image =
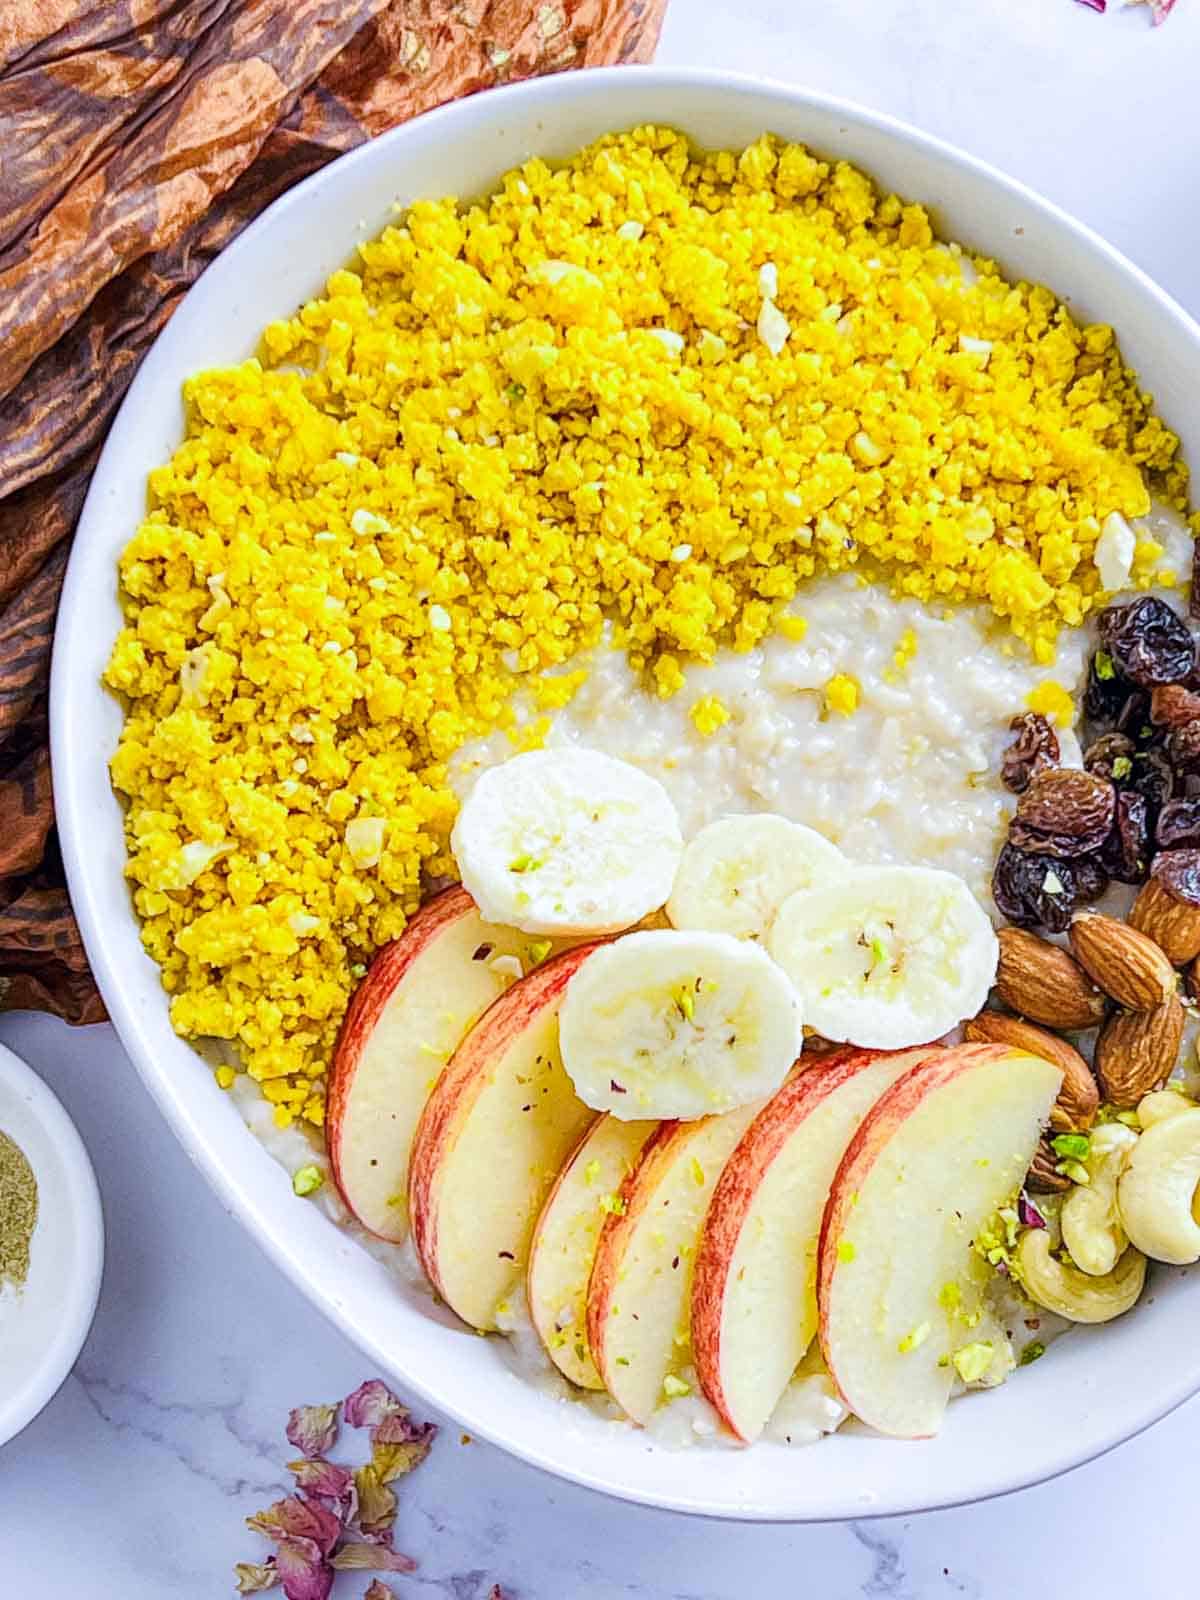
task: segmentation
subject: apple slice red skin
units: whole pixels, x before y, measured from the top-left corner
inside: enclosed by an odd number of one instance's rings
[[[889,1054],[915,1054],[912,1050],[893,1052],[845,1046],[817,1059],[813,1065],[790,1076],[755,1119],[726,1164],[710,1201],[696,1263],[691,1314],[692,1346],[700,1387],[732,1435],[749,1444],[739,1432],[721,1382],[721,1339],[727,1278],[734,1265],[741,1232],[764,1177],[796,1129],[829,1096],[865,1068]],[[913,1068],[924,1064],[914,1056]],[[939,1048],[930,1044],[929,1054]]]
[[[357,1217],[357,1212],[344,1184],[342,1168],[342,1132],[345,1125],[345,1114],[361,1055],[381,1016],[410,967],[442,931],[464,915],[477,911],[474,901],[464,888],[457,884],[440,892],[417,910],[400,935],[377,953],[354,993],[342,1023],[333,1054],[326,1110],[327,1147],[334,1181],[347,1208]]]
[[[892,1084],[860,1124],[839,1165],[824,1212],[818,1249],[817,1295],[819,1312],[818,1331],[824,1361],[843,1401],[853,1409],[853,1403],[838,1383],[835,1361],[827,1340],[827,1320],[825,1314],[837,1261],[832,1243],[841,1233],[843,1223],[875,1161],[892,1134],[903,1124],[915,1104],[980,1061],[1013,1055],[1013,1046],[983,1042],[938,1048]],[[921,1091],[913,1098],[914,1087]]]
[[[409,1214],[414,1246],[422,1266],[436,1292],[445,1295],[438,1271],[437,1204],[436,1176],[444,1149],[453,1144],[456,1128],[465,1120],[488,1079],[487,1062],[496,1060],[518,1036],[531,1016],[560,1001],[571,978],[587,958],[606,941],[599,940],[559,953],[525,976],[498,997],[470,1029],[444,1069],[421,1115],[413,1142],[409,1176]]]

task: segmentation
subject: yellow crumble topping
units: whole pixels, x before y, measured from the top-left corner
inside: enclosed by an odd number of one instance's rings
[[[766,136],[742,152],[696,156],[676,132],[650,127],[602,139],[557,171],[531,160],[480,204],[420,203],[329,280],[325,294],[264,332],[260,359],[188,381],[186,440],[150,480],[148,514],[120,561],[126,619],[106,679],[129,703],[112,781],[128,799],[128,872],[147,950],[160,965],[179,1033],[230,1040],[283,1121],[323,1119],[324,1077],[346,1001],[369,953],[400,932],[427,875],[453,872],[446,842],[455,811],[446,762],[470,736],[514,724],[513,690],[530,683],[542,711],[566,703],[581,675],[546,673],[598,641],[605,616],[654,694],[676,694],[688,663],[755,646],[774,628],[799,639],[804,621],[777,616],[810,575],[852,568],[926,601],[983,601],[1047,662],[1060,626],[1077,624],[1100,599],[1091,554],[1106,516],[1142,517],[1153,493],[1184,510],[1186,481],[1174,434],[1156,418],[1107,327],[1080,327],[1047,289],[1004,281],[995,264],[936,241],[924,208],[878,193],[864,174]],[[544,737],[545,718],[513,734],[518,748]]]

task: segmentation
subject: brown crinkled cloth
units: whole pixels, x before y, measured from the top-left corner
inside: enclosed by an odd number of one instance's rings
[[[52,628],[70,540],[104,434],[144,354],[190,284],[221,249],[286,188],[362,141],[444,101],[494,85],[568,67],[647,61],[654,51],[665,0],[238,0],[0,0],[0,620],[0,1009],[44,1008],[78,1024],[104,1018],[66,895],[53,821],[47,741],[47,686]]]

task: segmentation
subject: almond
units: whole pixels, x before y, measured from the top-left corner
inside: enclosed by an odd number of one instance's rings
[[[1097,913],[1085,912],[1074,915],[1069,932],[1071,947],[1078,961],[1097,985],[1121,1005],[1132,1011],[1145,1011],[1164,1004],[1176,992],[1176,975],[1171,962],[1160,946],[1145,933],[1117,919]]]
[[[964,1033],[968,1040],[1006,1044],[1050,1062],[1062,1069],[1063,1085],[1051,1114],[1051,1125],[1061,1131],[1084,1131],[1092,1125],[1099,1105],[1099,1090],[1091,1069],[1083,1056],[1066,1041],[1043,1029],[1027,1022],[992,1011],[985,1011],[965,1024]]]
[[[999,998],[1009,1009],[1057,1031],[1074,1031],[1098,1026],[1104,1019],[1107,1009],[1105,997],[1094,987],[1084,970],[1067,951],[1024,930],[1006,927],[998,931],[999,961],[994,987]]]
[[[1071,1180],[1064,1174],[1058,1172],[1059,1158],[1044,1135],[1037,1147],[1030,1167],[1026,1175],[1024,1187],[1032,1193],[1061,1193],[1071,1188]]]
[[[1129,925],[1143,933],[1157,944],[1174,965],[1182,966],[1200,954],[1200,909],[1175,898],[1158,879],[1152,877],[1142,887],[1129,915]]]
[[[1094,1065],[1106,1100],[1121,1109],[1132,1109],[1145,1094],[1163,1084],[1175,1066],[1184,1029],[1184,1010],[1177,996],[1172,995],[1166,1002],[1150,1010],[1117,1013],[1102,1029],[1097,1041]]]

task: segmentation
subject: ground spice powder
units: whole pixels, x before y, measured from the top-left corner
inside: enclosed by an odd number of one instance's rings
[[[25,1155],[12,1139],[0,1130],[0,1288],[6,1281],[21,1288],[28,1274],[31,1241],[38,1215],[38,1187],[34,1173]]]

